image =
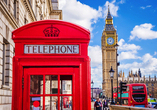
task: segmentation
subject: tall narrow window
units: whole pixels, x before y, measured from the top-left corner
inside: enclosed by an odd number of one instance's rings
[[[43,16],[44,15],[40,14],[40,20],[42,20]]]
[[[24,19],[24,24],[27,24],[28,22],[28,21],[25,17]]]
[[[35,3],[35,15],[37,18],[37,3]]]
[[[5,85],[9,85],[9,78],[6,71],[6,54],[7,48],[6,48],[9,43],[8,42],[6,39],[3,39],[3,57],[2,61],[3,59],[2,66],[2,75],[3,73],[2,84]]]
[[[2,64],[3,62],[2,67],[2,72],[3,76],[2,80],[3,78],[2,82],[3,80],[3,86],[5,83],[5,65],[6,57],[5,59],[6,50],[5,52],[6,48],[6,44],[7,43],[3,42],[3,60]]]
[[[15,48],[13,48],[13,56],[15,56]]]
[[[14,0],[14,17],[17,18],[17,0]]]
[[[52,4],[53,10],[58,10],[58,0],[52,0]]]
[[[27,16],[27,12],[24,16],[24,24],[27,24],[28,22],[27,18],[26,14]]]

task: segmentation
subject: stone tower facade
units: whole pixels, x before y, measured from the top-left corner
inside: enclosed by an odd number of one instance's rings
[[[111,97],[111,80],[109,72],[111,68],[111,65],[114,71],[115,71],[114,74],[113,83],[113,87],[117,86],[117,50],[115,46],[118,42],[118,36],[116,32],[116,30],[113,25],[113,19],[110,13],[109,7],[108,6],[108,11],[107,16],[105,21],[106,23],[105,22],[105,27],[103,31],[101,39],[102,53],[102,63],[103,69],[102,71],[103,75],[102,73],[103,77],[102,75],[103,80],[102,84],[103,94],[104,95],[107,97]]]

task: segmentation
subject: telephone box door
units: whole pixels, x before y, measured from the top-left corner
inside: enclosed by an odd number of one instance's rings
[[[78,74],[78,68],[76,67],[61,67],[55,68],[57,67],[48,68],[50,67],[40,68],[35,68],[27,67],[29,68],[24,68],[24,76],[23,74],[24,79],[23,98],[23,110],[77,110],[78,109],[79,110],[79,99],[74,99],[78,97],[75,97],[74,94],[78,94],[79,96],[79,89],[72,85],[79,84],[79,79],[75,79],[75,78]]]

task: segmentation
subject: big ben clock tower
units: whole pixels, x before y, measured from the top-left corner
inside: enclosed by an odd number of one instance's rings
[[[111,65],[114,71],[115,71],[114,74],[113,83],[113,87],[117,87],[117,65],[116,67],[117,62],[116,57],[117,59],[117,51],[115,47],[115,46],[118,42],[118,36],[116,32],[116,30],[113,25],[113,19],[110,13],[109,6],[108,7],[108,11],[107,16],[105,22],[106,22],[105,27],[103,31],[101,39],[102,53],[102,64],[103,68],[102,73],[103,73],[102,75],[103,79],[102,86],[103,92],[106,97],[111,97],[111,80],[109,72],[111,68]]]

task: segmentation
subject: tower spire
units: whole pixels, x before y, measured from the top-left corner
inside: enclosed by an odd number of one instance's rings
[[[141,74],[140,67],[138,73],[139,77],[141,77]]]
[[[113,21],[112,17],[110,13],[109,4],[108,6],[108,12],[106,18],[105,22],[106,20],[106,22],[104,30],[107,31],[116,31],[113,25]]]
[[[112,19],[112,17],[110,13],[109,4],[108,7],[108,11],[106,19]]]

